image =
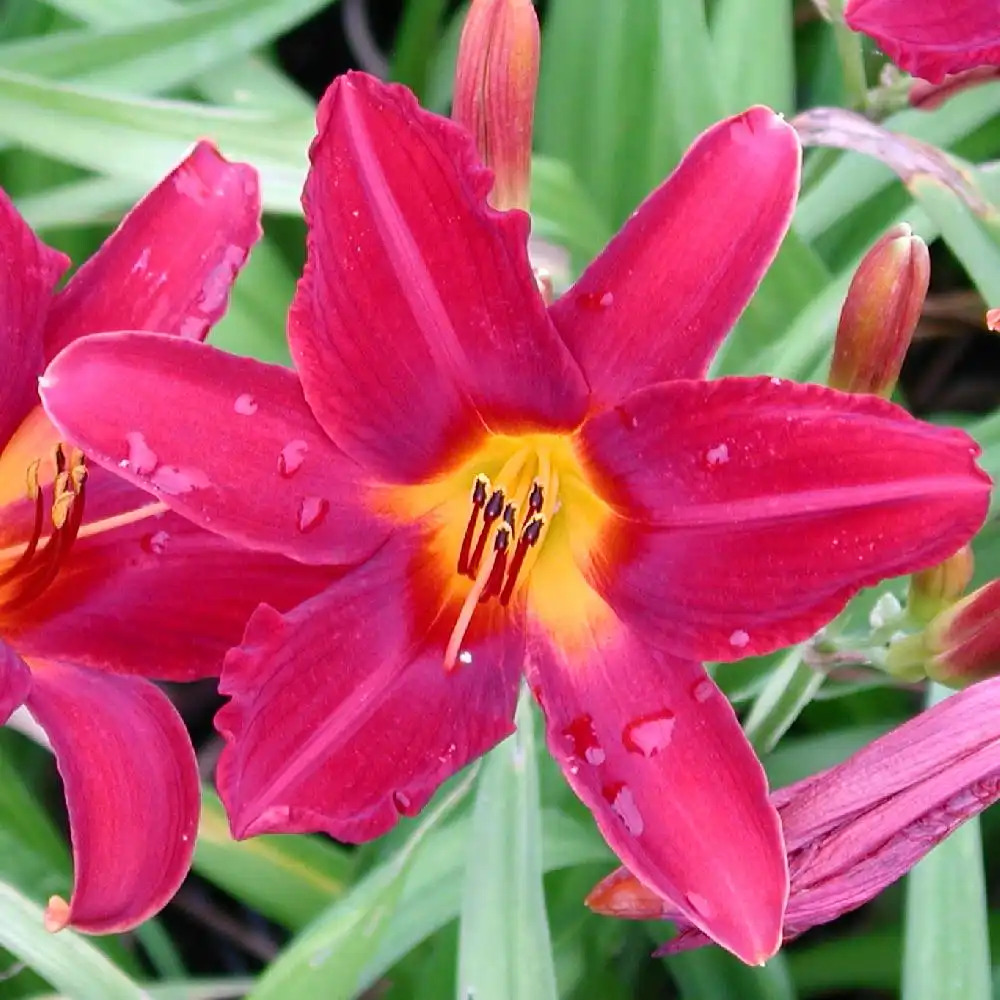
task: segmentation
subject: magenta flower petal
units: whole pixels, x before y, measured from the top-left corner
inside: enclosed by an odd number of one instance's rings
[[[1000,65],[1000,0],[847,0],[844,15],[849,27],[872,37],[892,60],[904,70],[934,83],[940,83],[946,75],[984,65]]]
[[[0,725],[4,724],[13,712],[25,702],[31,687],[31,674],[28,666],[8,643],[0,638]]]
[[[768,651],[805,639],[833,617],[862,586],[939,562],[961,546],[981,524],[988,504],[989,480],[973,463],[979,447],[962,431],[930,426],[879,399],[762,378],[669,383],[636,393],[616,410],[589,420],[580,433],[584,451],[608,498],[624,516],[614,521],[589,572],[595,586],[623,618],[647,630],[676,655],[725,660]]]
[[[307,563],[347,562],[367,556],[384,540],[387,531],[359,504],[365,482],[360,469],[331,443],[308,410],[295,375],[286,369],[230,355],[198,342],[143,333],[92,335],[72,344],[49,366],[41,388],[43,403],[57,427],[96,461],[152,492],[183,516],[235,541],[288,555]]]
[[[152,330],[202,340],[225,311],[231,286],[259,233],[260,204],[256,172],[246,165],[227,162],[209,142],[199,142],[190,156],[137,204],[95,254],[85,262],[53,302],[46,327],[46,356],[51,359],[59,350],[82,335],[109,330]]]
[[[219,689],[233,699],[217,715],[217,727],[228,742],[220,762],[218,784],[237,838],[268,832],[324,831],[344,841],[366,840],[386,832],[401,814],[415,815],[442,781],[510,734],[524,647],[522,630],[493,611],[477,615],[463,645],[467,655],[450,673],[443,668],[444,651],[455,616],[440,613],[449,597],[430,567],[419,570],[420,547],[414,538],[398,537],[319,596],[283,617],[265,605],[252,617],[242,646],[228,654]]]
[[[596,404],[613,406],[635,390],[663,380],[702,377],[718,347],[750,299],[775,254],[789,224],[798,191],[801,150],[794,130],[771,111],[757,107],[708,129],[689,150],[675,171],[643,204],[568,293],[551,306],[550,315],[588,377]]]
[[[176,891],[189,869],[197,830],[200,804],[199,781],[194,753],[184,725],[165,695],[145,680],[105,675],[63,663],[36,663],[27,706],[51,741],[66,793],[74,855],[75,885],[69,905],[56,898],[50,904],[46,922],[54,930],[67,925],[89,933],[112,933],[132,928],[158,911]]]
[[[0,449],[37,400],[36,380],[44,365],[43,332],[45,314],[53,288],[68,265],[68,258],[43,244],[25,222],[7,196],[0,190],[0,373]]]
[[[342,449],[387,482],[414,482],[439,471],[487,426],[491,431],[512,433],[529,428],[566,429],[580,422],[586,403],[586,387],[579,370],[547,318],[527,257],[528,216],[520,212],[498,213],[486,205],[491,176],[477,161],[471,137],[455,124],[422,110],[410,93],[359,73],[337,78],[322,101],[304,202],[309,229],[308,260],[289,318],[289,344],[311,408],[327,432]]]
[[[649,645],[616,620],[613,628],[594,627],[592,644],[564,650],[538,629],[529,634],[528,675],[546,713],[549,750],[560,764],[568,782],[593,813],[603,835],[620,858],[647,884],[672,900],[685,917],[745,961],[757,965],[777,951],[788,882],[777,812],[769,804],[764,774],[728,703],[697,662],[678,659]]]
[[[58,576],[41,595],[14,612],[4,613],[4,634],[27,659],[58,659],[109,672],[180,681],[218,675],[227,649],[239,643],[248,618],[263,600],[284,612],[316,594],[340,573],[332,567],[298,565],[279,555],[246,549],[199,528],[170,511],[77,540]]]

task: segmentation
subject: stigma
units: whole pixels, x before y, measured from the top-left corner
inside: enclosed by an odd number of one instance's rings
[[[472,582],[447,645],[444,661],[446,670],[454,669],[459,661],[462,642],[476,609],[480,604],[495,601],[502,607],[508,606],[519,584],[527,577],[556,504],[558,477],[546,452],[537,453],[523,448],[506,462],[493,484],[485,474],[477,474],[471,487],[470,512],[457,555],[456,573]]]
[[[83,519],[87,474],[85,458],[77,449],[66,449],[59,443],[54,452],[55,473],[48,502],[39,480],[40,459],[31,462],[26,471],[26,495],[34,505],[34,519],[29,537],[14,555],[14,561],[4,570],[0,571],[0,612],[15,611],[33,600],[46,590],[55,579],[78,535]]]

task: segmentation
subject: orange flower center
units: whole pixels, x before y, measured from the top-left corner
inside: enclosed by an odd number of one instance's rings
[[[392,512],[408,519],[429,518],[434,527],[431,544],[435,562],[449,584],[459,610],[444,656],[446,670],[464,664],[463,641],[476,610],[487,603],[507,607],[518,593],[530,589],[531,609],[553,627],[566,623],[589,591],[580,571],[597,544],[598,536],[611,511],[598,494],[576,454],[571,435],[531,434],[517,436],[491,435],[477,451],[433,482],[393,491]]]
[[[40,459],[32,460],[26,470],[25,489],[28,499],[34,503],[34,520],[27,540],[22,544],[0,551],[0,610],[7,612],[16,611],[41,594],[55,579],[76,539],[83,521],[87,468],[82,452],[56,444],[54,451],[54,475],[48,497],[39,480]]]

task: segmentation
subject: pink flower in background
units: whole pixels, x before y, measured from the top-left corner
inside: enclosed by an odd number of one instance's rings
[[[205,142],[139,204],[61,292],[53,290],[68,260],[39,241],[0,191],[0,558],[0,724],[24,704],[50,739],[66,789],[76,878],[70,903],[54,896],[46,914],[47,925],[104,933],[130,928],[161,908],[189,869],[199,815],[199,780],[191,741],[169,699],[144,677],[181,680],[217,675],[226,649],[238,640],[247,618],[261,599],[289,607],[322,587],[331,577],[275,556],[250,553],[191,524],[115,475],[88,464],[79,450],[64,444],[38,404],[37,379],[48,360],[62,347],[106,328],[154,329],[200,340],[222,314],[233,279],[260,231],[257,180],[251,168],[226,162]]]
[[[785,941],[862,905],[904,874],[958,826],[1000,798],[1000,679],[989,679],[943,701],[854,754],[842,764],[776,792],[771,797],[779,813],[788,852],[791,892],[782,931]],[[600,883],[588,897],[588,905],[599,913],[631,919],[667,919],[675,921],[681,934],[661,949],[666,954],[712,943],[673,904],[652,892],[625,869],[619,869]]]
[[[908,72],[934,83],[941,83],[946,75],[986,65],[1000,65],[1000,0],[847,0],[844,9],[845,20],[852,29],[872,37],[892,61]]]
[[[231,538],[315,564],[355,564],[323,593],[287,614],[262,606],[226,662],[221,689],[232,698],[216,720],[227,741],[217,777],[236,835],[320,829],[341,839],[365,841],[420,810],[443,780],[509,734],[522,671],[545,710],[550,750],[617,854],[699,928],[748,961],[760,962],[778,948],[788,885],[784,846],[760,765],[729,706],[700,663],[771,651],[812,635],[864,585],[941,561],[971,536],[985,516],[989,481],[974,465],[975,445],[964,433],[923,424],[883,400],[762,377],[705,381],[708,364],[763,276],[788,226],[798,188],[800,149],[793,129],[768,110],[758,107],[710,128],[565,296],[546,309],[527,258],[528,215],[489,207],[490,180],[465,129],[419,108],[409,91],[353,73],[336,81],[322,102],[305,199],[309,258],[290,314],[289,339],[297,374],[190,342],[127,332],[90,338],[68,347],[49,367],[42,397],[56,424],[107,469],[118,469],[179,513]]]

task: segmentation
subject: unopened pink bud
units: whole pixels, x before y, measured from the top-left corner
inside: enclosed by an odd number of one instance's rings
[[[990,676],[1000,674],[1000,580],[994,580],[980,588],[939,615],[928,625],[925,634],[925,643],[929,656],[926,665],[926,674],[933,679],[953,687],[963,687]]]
[[[986,320],[987,328],[994,332],[1000,332],[1000,308],[992,308],[987,311]]]
[[[974,569],[974,559],[970,546],[963,546],[959,551],[938,565],[914,574],[911,578],[907,608],[912,617],[922,622],[928,622],[959,600],[971,581]]]
[[[833,359],[828,380],[832,387],[848,392],[874,394],[888,398],[895,386],[926,297],[930,274],[930,260],[926,244],[904,223],[892,229],[869,250],[854,275],[840,317]]]
[[[540,59],[540,32],[532,0],[473,0],[463,28],[456,71],[452,117],[472,131],[482,160],[494,171],[495,181],[489,202],[497,209],[527,208],[529,203],[532,129]]]

